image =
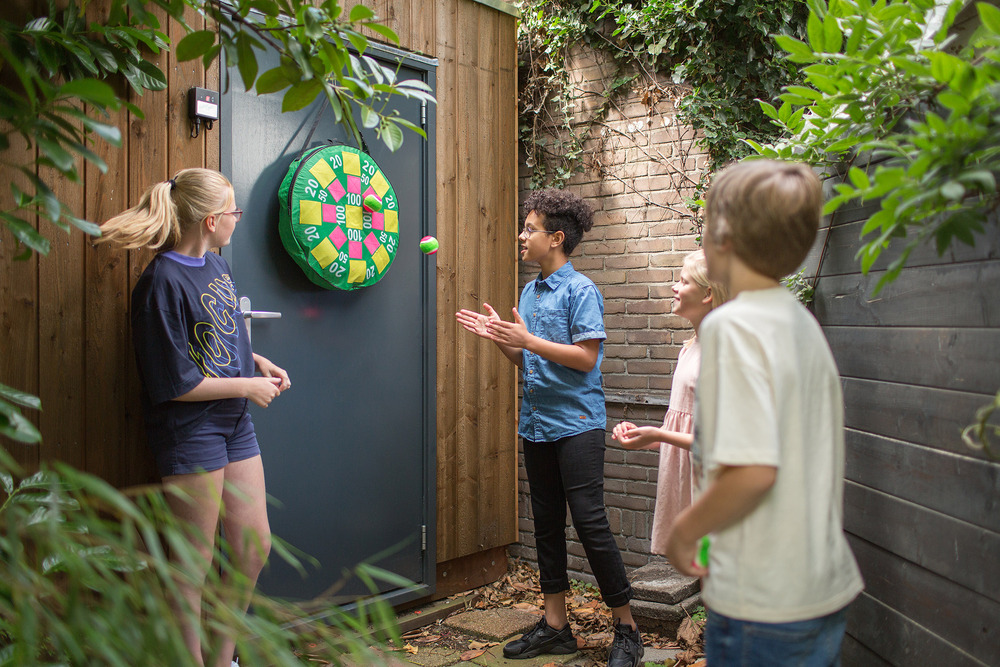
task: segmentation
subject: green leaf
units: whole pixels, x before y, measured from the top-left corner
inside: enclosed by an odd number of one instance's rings
[[[282,67],[279,66],[264,72],[256,79],[255,88],[258,95],[268,94],[276,92],[288,87],[291,83],[287,77]]]
[[[365,26],[369,29],[385,38],[389,41],[395,44],[399,44],[400,41],[398,35],[391,29],[385,25],[374,23],[370,23]]]
[[[809,45],[814,52],[825,52],[826,50],[824,23],[815,13],[811,13],[807,20],[807,33]]]
[[[959,181],[980,187],[984,191],[991,194],[996,193],[996,180],[993,172],[982,170],[973,170],[961,174],[958,178]]]
[[[866,172],[858,167],[852,166],[850,169],[848,174],[851,181],[858,190],[866,190],[870,188],[870,183],[869,178]]]
[[[74,168],[75,159],[73,155],[57,142],[41,136],[38,136],[36,140],[43,154],[50,158],[57,169],[63,172],[67,172]]]
[[[985,2],[978,2],[976,6],[982,24],[994,34],[1000,34],[1000,9],[993,5]]]
[[[398,117],[393,120],[398,124],[409,129],[425,139],[426,137],[426,132],[422,128],[411,122],[403,118]]]
[[[30,443],[36,443],[41,441],[41,434],[34,425],[21,414],[19,410],[4,401],[0,401],[0,434],[19,442]]]
[[[770,118],[774,120],[778,120],[778,115],[777,111],[773,105],[765,101],[758,99],[758,102],[764,114]]]
[[[110,85],[98,80],[87,78],[82,78],[69,81],[59,87],[57,97],[75,97],[89,103],[103,107],[118,108],[118,99]]]
[[[314,101],[323,89],[323,83],[317,79],[310,79],[295,84],[286,92],[282,100],[282,112],[296,111],[304,108]]]
[[[10,213],[4,212],[0,212],[0,218],[2,218],[5,225],[16,239],[27,247],[43,255],[47,255],[50,250],[50,242],[35,230],[34,226]]]
[[[63,217],[67,219],[71,224],[90,236],[101,237],[101,230],[98,224],[64,213]]]
[[[816,59],[813,51],[806,43],[787,35],[776,35],[774,38],[776,43],[785,51],[790,54],[790,58],[795,62],[811,62]]]
[[[862,39],[868,33],[868,17],[866,13],[859,20],[855,21],[851,29],[850,35],[847,42],[845,53],[852,56],[857,52]]]
[[[375,12],[370,8],[359,3],[350,10],[349,17],[349,22],[353,23],[370,19],[375,17]]]
[[[367,38],[360,34],[352,31],[347,33],[348,38],[351,43],[358,52],[359,53],[363,53],[368,46],[368,42]],[[355,7],[361,6],[360,4]]]
[[[19,405],[37,410],[41,410],[41,402],[38,397],[2,384],[0,384],[0,398]]]
[[[960,182],[953,180],[949,180],[940,187],[941,195],[947,199],[954,201],[960,201],[964,198],[966,190],[964,186]]]
[[[361,105],[360,108],[362,120],[362,126],[368,129],[376,127],[379,124],[380,120],[379,114],[373,110],[369,105]]]
[[[823,23],[825,51],[832,53],[839,53],[843,42],[843,35],[839,25],[834,16],[827,16]]]
[[[258,65],[252,42],[244,32],[239,32],[236,37],[237,65],[246,91],[251,90],[257,77],[258,69]]]
[[[938,102],[947,108],[962,116],[967,115],[971,109],[969,102],[965,98],[958,94],[950,91],[943,91],[937,95]]]
[[[391,151],[395,152],[403,144],[404,136],[401,128],[390,119],[385,119],[383,123],[380,127],[378,133],[383,142]]]
[[[952,56],[943,52],[933,52],[928,55],[931,65],[931,75],[938,81],[944,83],[950,82],[955,73],[956,64],[961,64]]]
[[[216,36],[216,32],[209,30],[198,30],[190,33],[180,40],[174,51],[176,56],[179,61],[186,61],[196,59],[204,55],[215,44]]]

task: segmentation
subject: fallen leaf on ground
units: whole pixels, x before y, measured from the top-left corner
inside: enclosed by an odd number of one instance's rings
[[[470,649],[482,649],[487,648],[495,644],[488,642],[472,641],[468,644]]]
[[[460,661],[469,661],[482,655],[486,650],[471,650],[465,652],[460,655]]]

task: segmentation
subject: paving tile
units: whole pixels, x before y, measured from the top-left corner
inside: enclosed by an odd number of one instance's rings
[[[539,616],[517,609],[504,607],[496,609],[470,611],[454,615],[444,621],[445,625],[454,629],[493,641],[502,641],[515,635],[521,635],[537,624]]]
[[[459,662],[461,653],[453,649],[433,647],[421,647],[416,654],[400,654],[400,658],[413,665],[419,665],[423,667],[444,667],[454,665]]]

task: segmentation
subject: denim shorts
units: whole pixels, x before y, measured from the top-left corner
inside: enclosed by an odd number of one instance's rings
[[[240,410],[225,409],[213,412],[194,432],[179,443],[153,448],[159,473],[163,477],[174,475],[213,471],[224,467],[228,464],[260,455],[260,451],[247,401]]]
[[[709,611],[705,634],[706,663],[712,667],[756,667],[760,666],[819,667],[839,667],[841,646],[846,627],[846,608],[827,616],[791,623],[766,623],[737,620]]]

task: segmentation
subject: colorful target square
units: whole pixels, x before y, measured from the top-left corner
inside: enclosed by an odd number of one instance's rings
[[[356,206],[345,206],[346,221],[346,225],[348,228],[359,229],[363,229],[363,211],[362,207]]]
[[[322,188],[326,188],[332,181],[336,179],[336,174],[326,160],[318,160],[309,171],[316,179]]]
[[[348,255],[350,259],[363,259],[362,243],[359,241],[348,241]]]
[[[349,269],[348,282],[353,283],[357,283],[364,282],[366,277],[367,263],[363,260],[350,260]]]
[[[361,181],[360,177],[354,176],[347,176],[347,190],[349,193],[360,194],[361,192]]]
[[[373,255],[380,246],[379,240],[375,237],[374,233],[370,232],[364,240],[364,246],[368,249],[369,253]]]
[[[327,189],[334,198],[337,203],[341,200],[346,192],[339,179],[335,179],[329,186]]]
[[[315,201],[299,200],[299,223],[306,225],[321,225],[323,221],[323,216],[322,203]]]
[[[345,174],[357,176],[361,175],[360,155],[356,153],[346,151],[342,153],[343,159],[343,170]]]
[[[322,221],[325,223],[335,223],[337,220],[337,207],[330,204],[322,204]]]
[[[384,214],[380,212],[376,213],[374,211],[371,215],[372,228],[379,230],[384,230]]]
[[[321,268],[326,268],[337,258],[338,254],[332,243],[326,237],[311,250],[312,257],[313,256]]]
[[[328,238],[337,250],[339,251],[347,240],[347,238],[344,232],[338,224],[332,233],[329,234]]]
[[[388,182],[379,170],[371,180],[370,185],[372,189],[374,189],[380,199],[383,198],[386,192],[390,187]]]
[[[398,211],[392,210],[386,210],[384,214],[384,228],[386,232],[398,233]]]
[[[372,259],[376,265],[377,269],[380,274],[385,270],[385,268],[391,261],[385,247],[380,245],[375,253],[372,254]]]

